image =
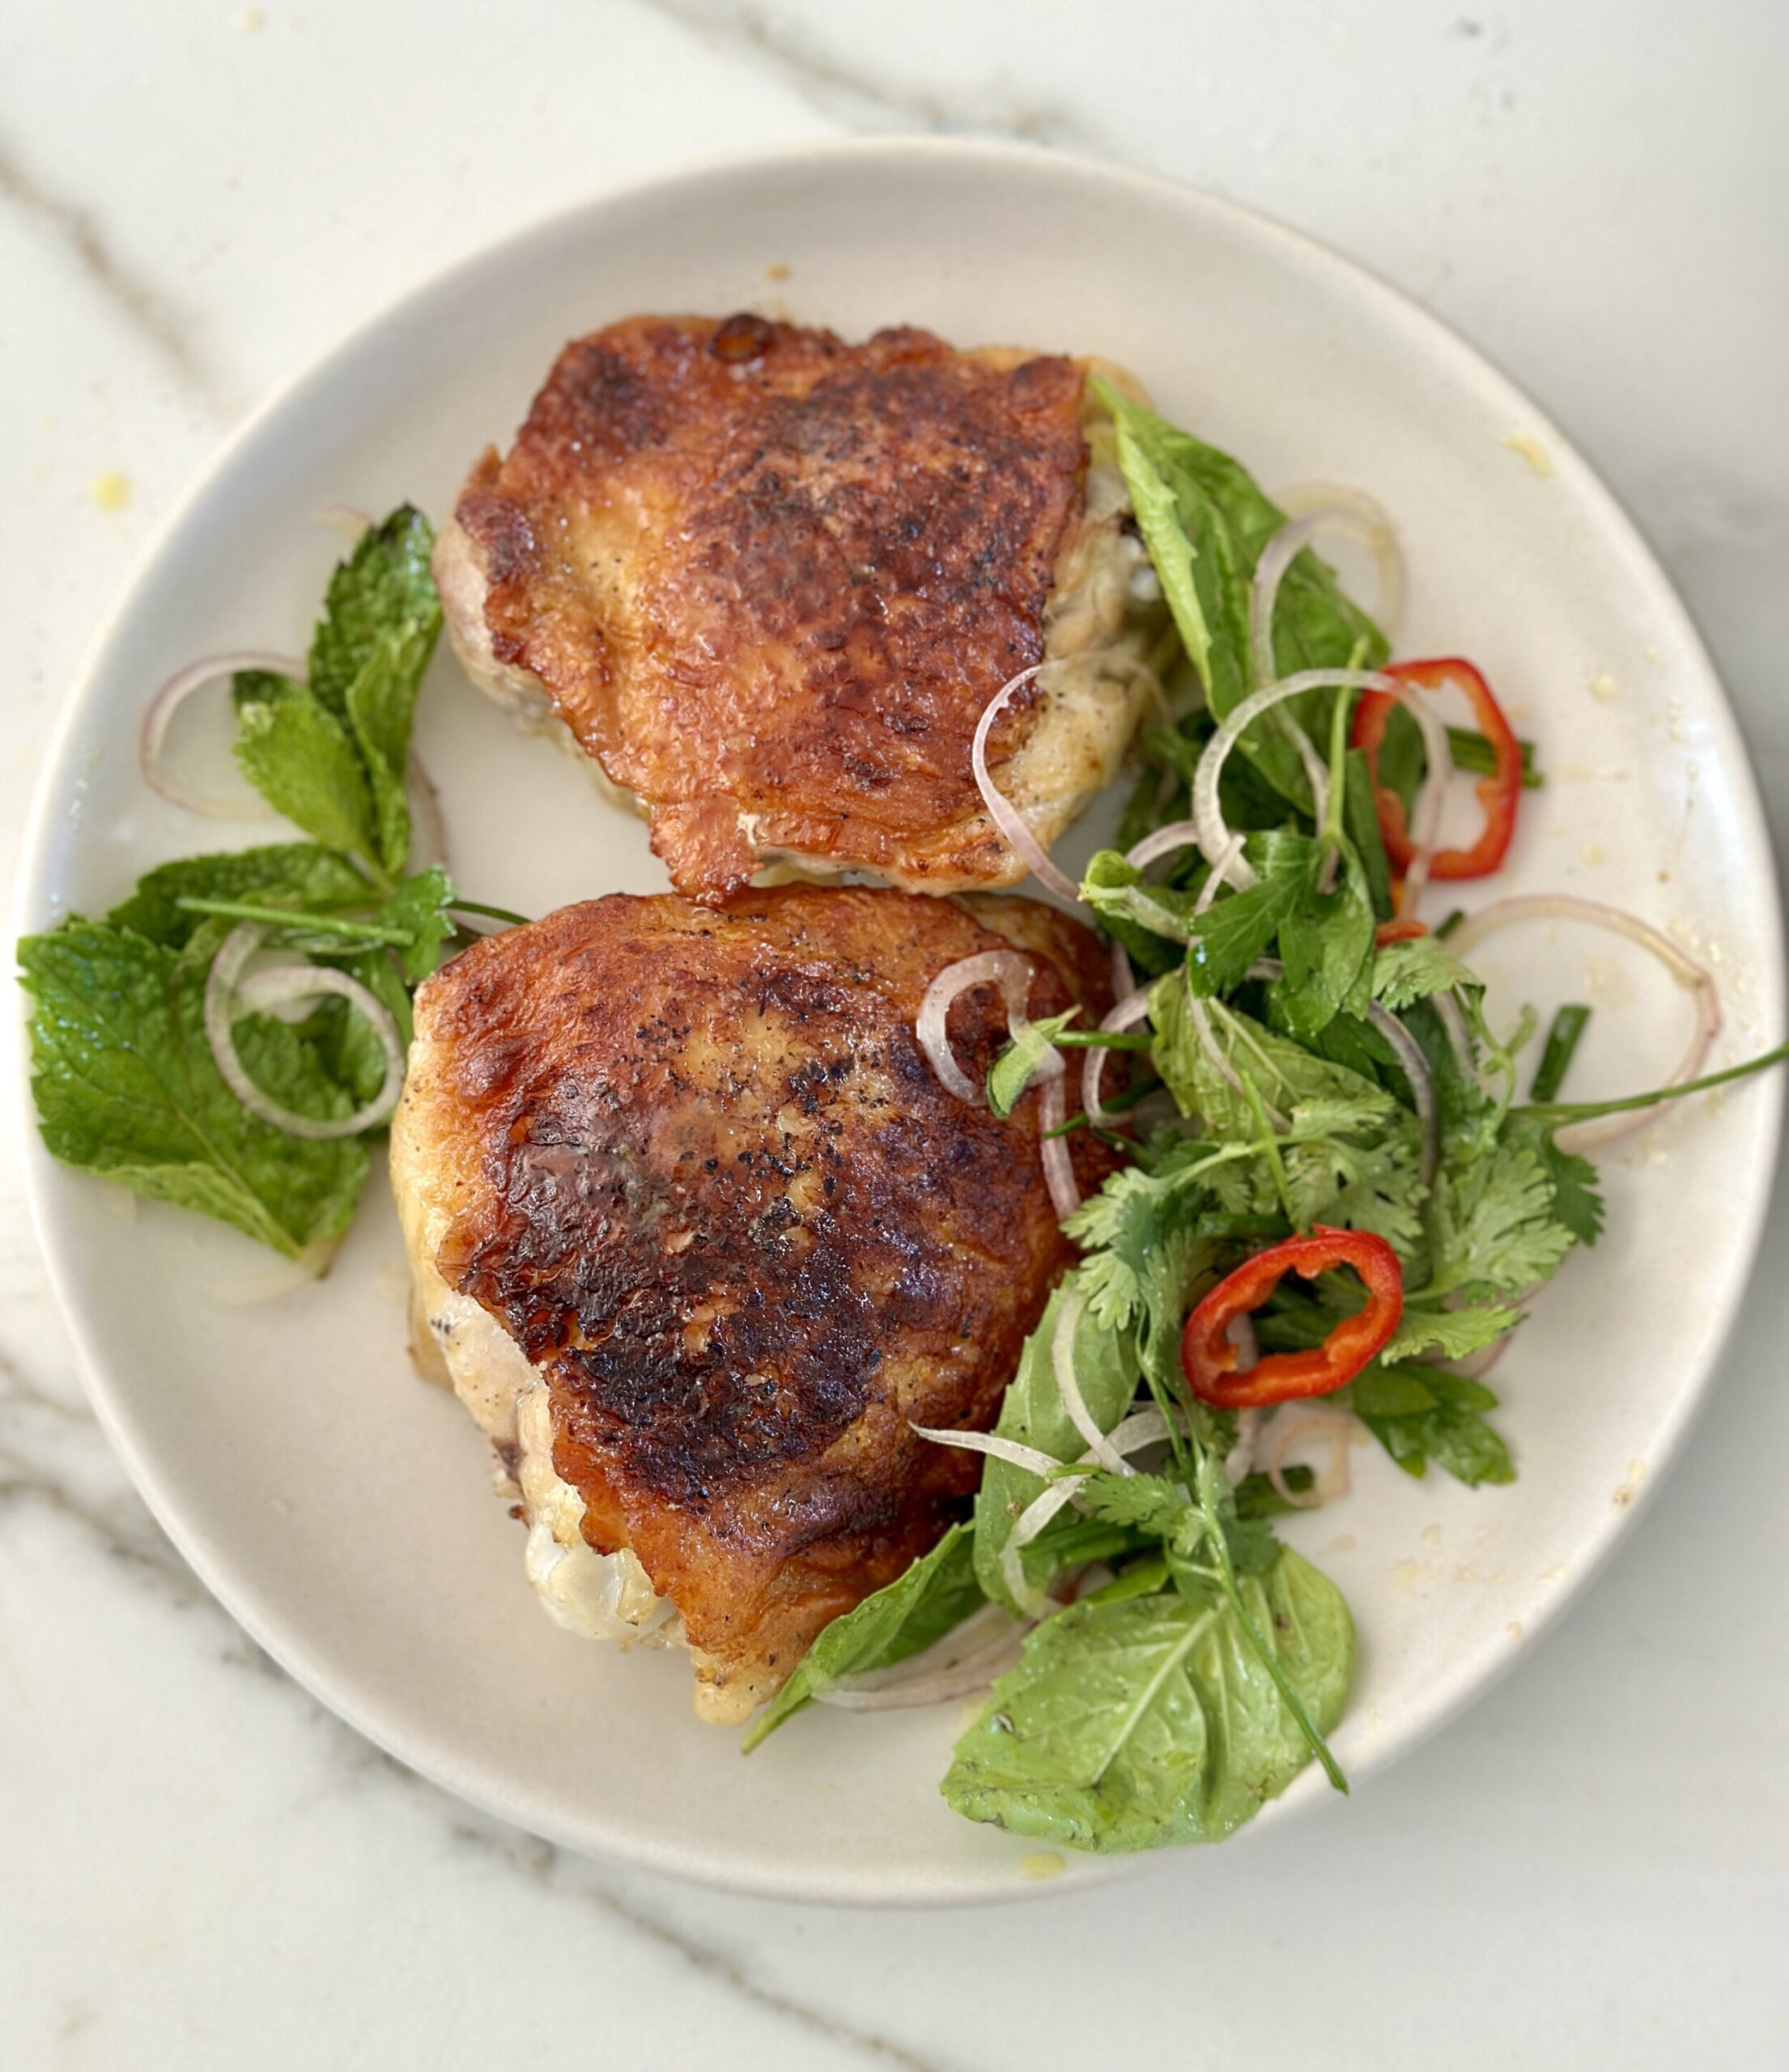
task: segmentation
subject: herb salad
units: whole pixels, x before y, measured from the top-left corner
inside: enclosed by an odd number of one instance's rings
[[[1080,885],[1038,873],[1088,906],[1111,943],[1124,997],[1098,1032],[1018,1013],[982,1096],[997,1115],[1080,1055],[1082,1109],[1061,1127],[1103,1130],[1130,1160],[1066,1221],[1082,1252],[1029,1342],[992,1434],[928,1433],[988,1455],[974,1514],[895,1582],[831,1624],[746,1738],[750,1748],[814,1698],[859,1704],[960,1696],[1004,1665],[941,1786],[959,1814],[1064,1846],[1106,1853],[1225,1837],[1314,1759],[1345,1790],[1326,1739],[1344,1713],[1353,1661],[1354,1623],[1336,1586],[1274,1535],[1274,1516],[1323,1497],[1310,1469],[1281,1464],[1300,1426],[1364,1427],[1404,1472],[1495,1485],[1516,1473],[1483,1374],[1572,1249],[1596,1243],[1604,1214],[1587,1150],[1677,1094],[1759,1070],[1784,1051],[1701,1076],[1719,1012],[1710,974],[1647,923],[1580,900],[1514,900],[1430,929],[1417,915],[1425,886],[1494,875],[1511,847],[1523,793],[1542,781],[1480,672],[1458,658],[1391,665],[1389,642],[1305,544],[1324,524],[1362,529],[1358,501],[1289,521],[1236,462],[1108,388],[1119,459],[1170,618],[1159,658],[1172,720],[1151,732],[1115,848],[1094,856]],[[1696,1001],[1696,1039],[1662,1093],[1596,1104],[1557,1098],[1590,1010],[1561,1008],[1523,1100],[1532,1013],[1500,1036],[1464,951],[1494,925],[1561,915],[1619,930],[1661,958]],[[1454,769],[1475,776],[1483,830],[1468,847],[1439,846],[1441,794]],[[1444,728],[1426,700],[1451,686],[1465,695],[1475,725]],[[1124,1093],[1101,1100],[1107,1050],[1132,1053]],[[935,1041],[939,1076],[961,1070]]]

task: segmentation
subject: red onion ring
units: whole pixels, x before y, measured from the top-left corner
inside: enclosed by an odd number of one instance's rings
[[[1252,1470],[1263,1416],[1260,1408],[1248,1408],[1239,1413],[1236,1442],[1222,1462],[1226,1480],[1232,1488],[1237,1488]],[[1258,1352],[1255,1346],[1253,1331],[1246,1318],[1238,1318],[1228,1335],[1239,1348],[1239,1368],[1244,1371],[1258,1363]],[[1242,1333],[1246,1330],[1247,1335],[1246,1345]]]
[[[1082,1071],[1082,1109],[1090,1126],[1097,1127],[1107,1127],[1111,1119],[1100,1103],[1100,1085],[1108,1051],[1103,1047],[1091,1047],[1085,1053]],[[1098,1026],[1103,1033],[1118,1033],[1147,1017],[1154,988],[1151,985],[1130,991],[1104,1018]]]
[[[1199,837],[1196,824],[1189,818],[1166,824],[1140,840],[1125,856],[1124,861],[1140,873],[1157,859],[1176,849],[1195,845]]]
[[[1079,900],[1079,887],[1052,863],[1047,853],[1017,810],[994,784],[987,762],[987,743],[992,727],[1013,694],[1038,677],[1045,663],[1018,672],[997,691],[980,716],[971,745],[971,770],[988,813],[1010,847],[1046,887],[1073,902]]]
[[[402,1092],[406,1067],[402,1045],[393,1017],[370,991],[348,974],[330,966],[298,964],[277,966],[243,980],[242,969],[266,934],[259,924],[242,923],[225,936],[208,974],[203,1008],[203,1024],[207,1042],[222,1076],[240,1103],[257,1119],[287,1135],[312,1142],[333,1140],[359,1134],[389,1118]],[[378,1038],[387,1062],[385,1076],[377,1095],[346,1117],[325,1119],[300,1115],[274,1101],[250,1076],[233,1046],[232,1024],[240,1013],[270,1011],[299,1000],[328,994],[344,998],[363,1017]]]
[[[1041,1079],[1039,1093],[1039,1120],[1041,1158],[1047,1189],[1059,1222],[1066,1222],[1081,1207],[1081,1199],[1073,1172],[1071,1154],[1067,1139],[1051,1133],[1060,1128],[1066,1119],[1063,1068],[1060,1052],[1052,1051],[1056,1069]]]
[[[963,1101],[979,1104],[986,1093],[962,1072],[951,1051],[947,1031],[948,1011],[959,994],[980,983],[998,984],[1005,1003],[1009,1033],[1015,1037],[1028,1024],[1024,1010],[1035,970],[1028,960],[1014,950],[981,952],[941,969],[928,987],[915,1023],[916,1038],[940,1082]]]
[[[303,681],[304,664],[293,657],[264,651],[244,649],[222,652],[199,659],[174,673],[158,689],[143,714],[138,737],[138,762],[144,780],[160,797],[183,810],[216,820],[253,820],[271,817],[271,809],[258,797],[227,800],[190,791],[168,777],[160,765],[167,736],[176,713],[191,694],[216,678],[240,671],[264,671]]]
[[[1652,954],[1679,983],[1696,995],[1697,1019],[1690,1042],[1680,1064],[1664,1083],[1666,1089],[1697,1077],[1723,1027],[1719,988],[1710,971],[1658,929],[1620,908],[1568,894],[1516,896],[1497,901],[1466,919],[1450,938],[1447,947],[1457,956],[1504,927],[1523,921],[1557,919],[1573,921],[1628,937]],[[1554,1141],[1567,1153],[1584,1153],[1617,1142],[1658,1115],[1664,1103],[1563,1127],[1555,1132]]]
[[[941,1445],[982,1454],[1041,1477],[1049,1477],[1060,1464],[1055,1458],[1039,1450],[993,1433],[967,1429],[929,1428],[914,1423],[909,1427],[918,1437]]]
[[[1352,1485],[1348,1451],[1349,1439],[1355,1421],[1351,1415],[1336,1411],[1311,1411],[1283,1419],[1275,1419],[1276,1437],[1264,1467],[1271,1485],[1281,1500],[1296,1509],[1315,1509],[1347,1493]],[[1319,1476],[1308,1495],[1294,1492],[1285,1480],[1285,1458],[1294,1441],[1303,1433],[1313,1431],[1328,1433],[1331,1454],[1327,1478]]]
[[[1052,1343],[1051,1356],[1053,1376],[1062,1408],[1095,1461],[1111,1473],[1129,1475],[1133,1471],[1114,1448],[1093,1416],[1080,1387],[1075,1371],[1074,1339],[1086,1304],[1077,1292],[1067,1296],[1062,1303]]]
[[[1135,980],[1129,957],[1122,942],[1115,938],[1110,946],[1110,957],[1112,992],[1115,999],[1121,1000],[1128,996],[1135,988]]]
[[[1315,483],[1288,489],[1275,499],[1291,517],[1270,539],[1257,562],[1251,592],[1250,622],[1251,655],[1257,682],[1270,682],[1276,673],[1270,634],[1277,593],[1289,566],[1314,535],[1328,529],[1362,541],[1374,553],[1380,585],[1374,618],[1388,637],[1394,634],[1401,615],[1404,587],[1403,558],[1387,512],[1366,493],[1341,486]]]
[[[1369,1004],[1366,1017],[1392,1047],[1412,1088],[1421,1138],[1420,1178],[1425,1188],[1433,1185],[1438,1164],[1440,1131],[1438,1095],[1432,1072],[1420,1045],[1398,1017],[1376,1001]]]
[[[988,1686],[1018,1655],[1027,1627],[1014,1620],[1002,1606],[988,1605],[928,1649],[886,1670],[868,1672],[816,1695],[817,1700],[852,1713],[905,1709],[967,1696]]]

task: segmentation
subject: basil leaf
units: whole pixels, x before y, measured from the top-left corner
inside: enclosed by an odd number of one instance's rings
[[[206,976],[223,928],[213,922],[181,953],[120,928],[74,919],[19,944],[23,982],[35,1005],[30,1030],[33,1089],[43,1140],[57,1158],[109,1178],[138,1194],[188,1207],[223,1221],[290,1257],[345,1231],[368,1168],[368,1150],[358,1139],[304,1142],[260,1122],[240,1104],[216,1069],[202,1029]],[[331,1077],[304,1034],[268,1017],[250,1016],[236,1024],[236,1046],[247,1070],[274,1100],[301,1113],[334,1118],[351,1112],[352,1097]]]
[[[1222,720],[1256,687],[1249,638],[1250,589],[1262,548],[1286,520],[1239,464],[1096,379],[1091,388],[1115,419],[1118,461],[1130,491],[1137,522],[1188,656],[1204,684],[1211,712]],[[1346,667],[1359,655],[1370,668],[1387,659],[1389,647],[1375,624],[1343,595],[1328,570],[1307,549],[1294,557],[1281,582],[1273,628],[1276,677],[1308,669]],[[1302,764],[1283,728],[1270,724],[1250,728],[1238,746],[1281,794],[1308,813],[1312,803]],[[1321,735],[1333,694],[1316,693],[1292,702],[1288,714]]]
[[[1443,1369],[1431,1367],[1407,1367],[1386,1371],[1414,1382],[1431,1398],[1433,1407],[1413,1414],[1385,1415],[1362,1406],[1359,1377],[1353,1385],[1357,1412],[1396,1463],[1417,1479],[1422,1478],[1430,1459],[1467,1486],[1508,1484],[1515,1479],[1515,1470],[1504,1441],[1484,1420],[1484,1412],[1496,1407],[1498,1399],[1489,1389]]]
[[[749,1752],[798,1711],[846,1679],[894,1663],[936,1644],[986,1601],[975,1579],[971,1529],[956,1523],[928,1554],[912,1563],[899,1577],[826,1626],[777,1695],[751,1723],[742,1741],[742,1751]]]
[[[1078,1604],[1047,1620],[1029,1637],[1020,1666],[996,1684],[988,1709],[959,1741],[941,1790],[956,1811],[1029,1836],[1104,1853],[1224,1837],[1281,1791],[1310,1757],[1307,1742],[1231,1603],[1217,1593],[1176,1592],[1124,1601]],[[1352,1671],[1354,1630],[1344,1599],[1328,1580],[1292,1551],[1282,1549],[1264,1575],[1242,1577],[1238,1597],[1320,1733],[1339,1719]]]

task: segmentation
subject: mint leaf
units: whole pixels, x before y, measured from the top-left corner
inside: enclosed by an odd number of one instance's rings
[[[1340,1013],[1363,1017],[1370,1003],[1376,923],[1364,875],[1351,847],[1345,850],[1345,872],[1341,884],[1330,895],[1314,898],[1285,920],[1279,938],[1284,976],[1275,989],[1274,1004],[1289,1033],[1306,1042],[1322,1033]]]
[[[372,886],[342,856],[328,849],[310,843],[290,843],[181,860],[155,868],[140,880],[134,894],[107,916],[108,923],[171,948],[181,948],[204,922],[204,915],[181,908],[180,900],[190,898],[258,902],[310,912],[338,912],[366,906],[373,897]]]
[[[378,915],[380,922],[406,931],[411,940],[400,953],[405,979],[412,987],[432,974],[440,964],[441,949],[457,932],[449,909],[457,893],[453,881],[444,867],[436,866],[403,880]]]
[[[996,1684],[988,1708],[958,1742],[941,1790],[959,1814],[1045,1841],[1104,1853],[1224,1837],[1281,1792],[1310,1757],[1306,1738],[1232,1603],[1214,1591],[1189,1597],[1183,1589],[1170,1594],[1075,1606],[1047,1620],[1029,1637],[1020,1666]],[[1352,1671],[1354,1632],[1344,1599],[1324,1577],[1290,1550],[1282,1550],[1264,1575],[1240,1579],[1238,1599],[1320,1733],[1340,1718]]]
[[[440,605],[429,566],[434,537],[426,518],[406,504],[363,535],[351,556],[332,572],[322,614],[314,633],[308,665],[308,686],[329,711],[345,724],[350,719],[349,690],[366,668],[382,639],[413,625],[432,643],[440,623]]]
[[[410,737],[417,696],[436,637],[436,624],[423,626],[410,622],[381,636],[359,673],[350,682],[346,696],[349,720],[366,769],[375,812],[380,859],[389,871],[402,871],[410,850],[411,828],[405,782]]]
[[[235,697],[238,724],[236,757],[250,780],[277,810],[328,848],[376,867],[382,857],[371,792],[361,757],[344,725],[307,686],[266,672],[244,672],[236,677]]]
[[[971,1530],[965,1524],[954,1524],[928,1553],[913,1562],[900,1577],[827,1625],[781,1689],[752,1723],[742,1742],[742,1752],[750,1752],[796,1713],[847,1679],[893,1664],[933,1645],[977,1610],[985,1600],[975,1578]]]
[[[261,1123],[241,1106],[219,1076],[205,1039],[202,1016],[206,976],[223,928],[214,922],[181,953],[120,928],[74,919],[19,945],[23,982],[35,1005],[30,1030],[33,1090],[44,1142],[59,1160],[103,1174],[138,1193],[206,1212],[291,1257],[345,1230],[368,1170],[368,1151],[359,1140],[305,1143]],[[352,1098],[331,1079],[301,1032],[257,1015],[237,1023],[235,1041],[245,1067],[275,1100],[300,1112],[330,1117],[350,1113]]]

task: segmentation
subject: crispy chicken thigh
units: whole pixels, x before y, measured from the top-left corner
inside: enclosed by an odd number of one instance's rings
[[[907,889],[940,892],[1015,884],[1026,868],[988,817],[971,771],[971,741],[982,711],[1007,679],[1048,659],[1056,665],[1010,701],[988,744],[992,771],[1047,847],[1114,772],[1149,680],[1137,667],[1132,590],[1149,585],[1121,480],[1108,457],[1089,467],[1089,427],[1109,443],[1110,421],[1087,395],[1082,363],[996,348],[959,353],[924,331],[899,328],[851,346],[831,333],[740,315],[729,319],[635,317],[573,342],[562,354],[507,457],[489,450],[473,470],[434,563],[452,639],[474,680],[522,715],[555,722],[651,816],[653,843],[680,892],[719,904],[768,860],[871,873]]]
[[[705,1717],[738,1720],[780,1685],[825,1623],[897,1576],[964,1507],[979,1460],[916,1437],[911,1424],[985,1428],[1072,1249],[1060,1232],[1041,1170],[1035,1094],[1005,1123],[945,1090],[917,1045],[913,1025],[928,981],[956,959],[1014,942],[1032,962],[1034,1016],[1081,1003],[1094,1021],[1111,1001],[1104,957],[1091,934],[1054,910],[1019,900],[978,899],[975,911],[894,891],[791,886],[752,893],[720,913],[673,898],[606,897],[482,942],[448,965],[421,989],[406,1089],[393,1127],[391,1162],[428,1343],[499,1450],[504,1486],[529,1518],[529,1570],[554,1616],[586,1633],[687,1639]],[[1005,1038],[1005,1008],[988,986],[964,993],[950,1012],[950,1038],[966,1071],[984,1073]],[[1081,1184],[1096,1185],[1111,1161],[1083,1135],[1072,1140]]]

